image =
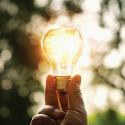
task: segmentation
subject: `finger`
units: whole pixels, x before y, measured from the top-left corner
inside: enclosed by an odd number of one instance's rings
[[[68,108],[68,103],[67,94],[64,94],[58,91],[57,90],[57,95],[59,98],[60,104],[63,111],[66,112]]]
[[[56,125],[56,121],[55,121],[50,117],[44,114],[38,114],[34,116],[31,121],[30,125]]]
[[[64,118],[65,114],[64,112],[58,109],[53,106],[48,105],[46,106],[37,113],[41,114],[45,114],[56,120],[59,119],[57,120]]]
[[[45,95],[45,104],[48,105],[57,106],[58,108],[58,102],[56,94],[56,88],[55,81],[53,80],[55,80],[53,76],[49,75],[47,78],[46,82]]]
[[[68,100],[69,108],[70,109],[80,110],[84,109],[83,106],[84,108],[84,103],[82,97],[82,95],[80,89],[81,77],[78,75],[77,75],[73,77],[69,83],[67,87]]]

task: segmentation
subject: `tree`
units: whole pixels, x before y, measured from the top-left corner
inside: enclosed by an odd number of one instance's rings
[[[1,124],[8,125],[20,125],[24,125],[29,124],[30,121],[33,114],[32,110],[36,104],[34,100],[33,95],[34,93],[43,92],[43,89],[41,85],[40,79],[39,77],[35,77],[37,72],[38,72],[39,63],[42,62],[42,55],[39,37],[37,34],[33,34],[33,32],[27,32],[26,29],[27,25],[31,20],[34,15],[36,15],[43,18],[44,19],[43,23],[45,22],[47,23],[54,17],[58,15],[55,11],[51,9],[52,0],[46,0],[46,4],[45,5],[41,7],[37,6],[34,2],[34,0],[1,0],[0,3],[0,59],[0,120]],[[72,0],[65,0],[61,3],[63,3],[63,10],[65,7],[65,9],[68,14],[73,16],[73,14],[82,12],[79,2],[77,4],[76,0],[70,1]],[[42,5],[44,4],[43,2]]]

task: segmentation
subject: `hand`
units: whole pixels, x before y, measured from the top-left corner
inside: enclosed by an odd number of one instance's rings
[[[45,95],[45,99],[46,107],[42,109],[38,112],[38,114],[33,117],[30,125],[87,125],[87,115],[84,106],[84,104],[80,90],[80,86],[81,78],[79,75],[77,75],[70,79],[68,86],[67,84],[67,94],[63,94],[59,93],[59,97],[61,106],[63,110],[63,111],[59,109],[59,107],[56,90],[56,86],[54,81],[54,77],[52,76],[48,76],[46,83]]]

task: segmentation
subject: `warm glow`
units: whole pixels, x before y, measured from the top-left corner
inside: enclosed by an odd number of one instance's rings
[[[80,30],[81,35],[85,37],[81,47],[84,48],[82,54],[79,59],[77,63],[77,71],[76,68],[74,73],[81,74],[82,78],[81,90],[82,90],[88,114],[90,114],[97,109],[106,109],[107,103],[109,101],[113,102],[113,97],[115,101],[114,95],[113,93],[109,100],[109,92],[114,92],[113,89],[109,89],[101,85],[94,85],[100,87],[94,88],[92,85],[94,84],[92,80],[95,75],[93,71],[93,65],[100,65],[100,62],[102,62],[104,67],[108,69],[114,69],[118,68],[122,65],[125,60],[125,26],[122,26],[120,34],[121,40],[122,40],[117,48],[111,50],[110,44],[114,39],[116,35],[114,31],[118,31],[119,26],[117,22],[117,18],[115,17],[119,12],[118,8],[115,3],[110,7],[108,11],[104,13],[104,19],[105,27],[100,27],[100,16],[101,4],[102,0],[85,0],[82,5],[84,12],[79,14],[76,14],[71,17],[67,16],[64,7],[63,9],[63,4],[64,4],[62,0],[54,0],[50,6],[50,9],[54,10],[54,12],[58,12],[58,15],[56,15],[47,23],[42,17],[37,14],[32,15],[31,21],[27,27],[28,31],[33,31],[37,34],[42,35],[40,33],[47,29],[47,27],[52,25],[56,23],[63,24],[75,24]],[[66,31],[56,27],[55,29],[50,30],[45,34],[44,41],[46,44],[44,48],[44,52],[46,49],[49,56],[48,59],[53,66],[54,67],[58,68],[58,74],[62,74],[63,70],[62,69],[64,65],[58,65],[62,62],[65,63],[65,59],[67,63],[68,62],[76,61],[78,56],[75,56],[76,60],[73,59],[72,54],[73,53],[77,55],[75,49],[79,49],[79,45],[75,42],[82,40],[79,36],[79,32],[77,30],[73,31],[73,27],[70,33]],[[47,0],[34,0],[34,4],[38,7],[42,7],[47,4]],[[49,66],[48,66],[47,62],[42,62],[40,67],[43,73],[48,73]],[[5,58],[3,55],[3,59],[0,57],[0,72],[5,68],[3,60]],[[119,106],[120,112],[124,112],[124,105],[120,102],[116,104]],[[42,84],[44,84],[46,80],[46,74],[42,75],[42,77],[40,76],[43,81]],[[117,80],[118,85],[121,86],[119,79],[114,76],[113,81]],[[121,72],[122,75],[125,76],[125,65]],[[105,55],[102,60],[98,59],[98,55]],[[70,71],[72,65],[67,65],[70,67],[65,69]],[[116,98],[120,98],[121,95],[120,92]],[[73,60],[68,61],[72,58]],[[64,74],[66,75],[65,70]]]
[[[47,32],[46,33],[43,39],[43,49],[47,57],[54,69],[58,70],[57,72],[61,75],[67,73],[69,74],[71,71],[72,64],[75,64],[82,51],[82,41],[83,43],[80,33],[76,29],[72,27],[67,25],[62,25],[64,26],[61,26],[51,29]],[[66,71],[63,70],[66,69]]]

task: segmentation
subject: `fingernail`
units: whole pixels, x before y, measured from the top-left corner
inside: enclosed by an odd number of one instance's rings
[[[54,77],[52,75],[48,75],[47,78],[46,82],[49,83],[54,83]]]
[[[48,75],[47,78],[48,80],[52,80],[53,78],[53,76],[52,75]]]
[[[81,76],[80,75],[76,75],[75,78],[75,82],[80,85],[81,83]]]
[[[55,109],[53,112],[54,115],[60,115],[63,114],[61,115],[66,114],[64,112],[58,109]]]
[[[64,111],[58,110],[60,109],[55,109],[54,112],[61,113]]]

